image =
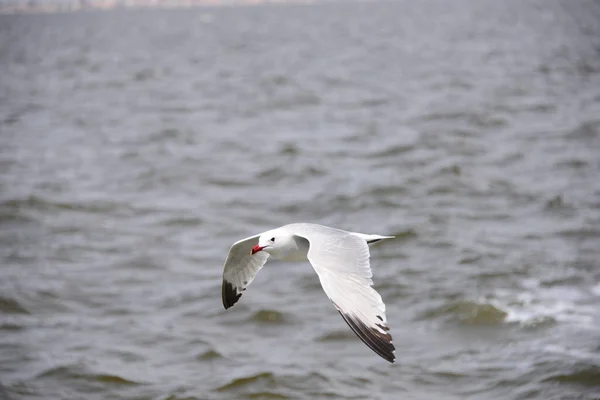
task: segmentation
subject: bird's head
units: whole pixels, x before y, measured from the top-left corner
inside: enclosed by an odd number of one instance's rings
[[[274,256],[281,256],[294,249],[296,249],[296,245],[292,235],[288,234],[277,229],[263,233],[259,238],[258,244],[253,247],[250,254],[256,254],[257,252],[264,251]]]
[[[270,231],[264,233],[259,237],[258,244],[252,248],[251,253],[254,254],[263,250],[269,253],[278,247],[281,241],[280,239],[280,235],[274,230]]]

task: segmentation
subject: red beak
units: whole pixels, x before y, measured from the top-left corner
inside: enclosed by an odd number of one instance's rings
[[[254,254],[264,249],[264,246],[262,247],[258,245],[256,245],[252,248],[251,253],[252,254]]]

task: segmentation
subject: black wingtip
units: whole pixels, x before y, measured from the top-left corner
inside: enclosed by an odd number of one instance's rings
[[[387,331],[389,328],[379,325],[385,332],[380,332],[379,330],[369,327],[357,318],[355,318],[338,310],[345,321],[360,339],[370,348],[376,353],[390,363],[395,363],[395,353],[394,355],[395,348],[393,344],[391,335]]]
[[[239,294],[233,284],[223,279],[222,290],[222,297],[224,308],[227,309],[234,305],[238,301],[241,296],[241,292]]]

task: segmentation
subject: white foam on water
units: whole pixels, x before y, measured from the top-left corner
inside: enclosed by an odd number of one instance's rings
[[[581,287],[567,286],[543,287],[539,281],[529,280],[523,283],[523,291],[517,292],[513,290],[498,290],[488,301],[496,307],[506,312],[505,323],[518,323],[525,326],[529,326],[552,321],[560,323],[568,323],[583,327],[593,327],[597,328],[600,321],[600,309],[590,294],[590,290]],[[600,285],[595,285],[592,291],[600,290]]]

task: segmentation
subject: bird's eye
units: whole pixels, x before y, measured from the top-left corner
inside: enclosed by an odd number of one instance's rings
[[[274,236],[273,238],[270,239],[271,242],[274,242],[275,240]]]

